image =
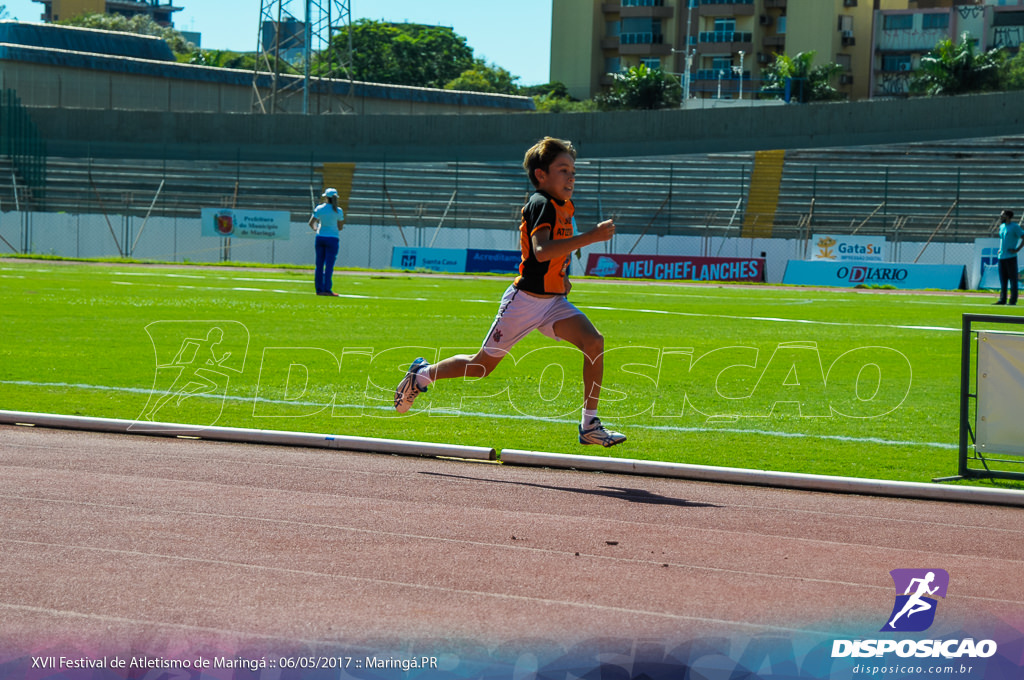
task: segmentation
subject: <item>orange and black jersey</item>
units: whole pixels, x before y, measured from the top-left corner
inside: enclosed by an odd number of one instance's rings
[[[554,294],[563,295],[567,293],[566,277],[569,261],[568,255],[545,262],[538,261],[533,250],[532,235],[541,229],[550,229],[552,241],[573,237],[573,223],[574,207],[571,200],[560,201],[539,190],[532,194],[522,209],[522,222],[520,228],[522,258],[519,269],[519,275],[513,283],[518,289],[537,294]]]

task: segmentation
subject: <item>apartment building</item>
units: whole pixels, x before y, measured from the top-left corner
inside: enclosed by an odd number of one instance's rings
[[[1024,0],[987,0],[972,3],[962,2],[956,3],[921,0],[916,8],[876,12],[873,46],[873,59],[871,97],[898,97],[907,96],[914,71],[919,68],[922,57],[932,50],[937,42],[947,38],[958,42],[961,35],[968,35],[979,52],[1001,46],[1015,55],[1024,40]]]
[[[32,0],[43,5],[42,21],[54,22],[80,15],[87,12],[121,14],[130,18],[136,15],[148,15],[157,23],[163,26],[173,26],[173,13],[184,9],[172,5],[171,1],[163,2],[159,0]]]
[[[642,63],[679,76],[686,92],[692,97],[736,99],[759,89],[763,71],[778,55],[815,51],[817,63],[836,62],[844,68],[835,87],[851,101],[878,96],[904,96],[908,73],[942,36],[957,36],[965,30],[980,37],[982,46],[1024,41],[1024,21],[1018,22],[1024,0],[553,0],[550,79],[565,83],[574,97],[590,98],[613,82],[612,74]]]

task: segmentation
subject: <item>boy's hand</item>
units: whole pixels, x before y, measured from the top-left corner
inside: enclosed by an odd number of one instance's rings
[[[598,224],[594,232],[599,241],[606,241],[611,239],[615,232],[615,225],[613,219],[608,219]]]

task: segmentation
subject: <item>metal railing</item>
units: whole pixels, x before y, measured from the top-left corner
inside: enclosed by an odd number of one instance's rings
[[[699,33],[699,42],[708,43],[751,43],[754,35],[750,32],[728,31],[703,31]]]
[[[16,200],[25,199],[29,204],[44,198],[47,184],[46,169],[46,145],[30,116],[13,89],[4,89],[0,94],[0,155],[10,157],[14,170],[27,190],[23,196],[15,195]]]
[[[663,44],[664,40],[663,34],[650,32],[634,32],[630,33],[621,33],[619,37],[621,45],[625,45],[640,44],[638,45],[649,44]]]

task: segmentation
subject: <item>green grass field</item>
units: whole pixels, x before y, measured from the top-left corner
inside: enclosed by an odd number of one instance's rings
[[[605,451],[577,444],[582,356],[576,349],[533,332],[486,381],[456,380],[436,384],[402,417],[390,408],[394,388],[412,359],[476,351],[510,277],[457,278],[365,273],[338,274],[335,299],[312,295],[311,271],[67,263],[7,259],[1,263],[0,409],[379,437],[833,475],[915,481],[956,474],[961,314],[991,312],[992,296],[799,289],[779,286],[669,285],[575,279],[571,298],[605,335],[607,355],[601,418],[630,437],[627,443]],[[181,388],[213,394],[175,399]],[[998,482],[1003,487],[1024,488],[1024,484]]]

